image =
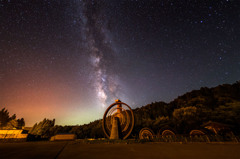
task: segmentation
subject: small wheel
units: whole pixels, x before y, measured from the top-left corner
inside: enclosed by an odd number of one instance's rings
[[[155,136],[153,131],[151,129],[147,128],[142,128],[139,133],[139,139],[145,139],[152,140],[154,137]]]

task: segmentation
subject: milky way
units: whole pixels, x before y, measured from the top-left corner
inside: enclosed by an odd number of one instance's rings
[[[83,41],[85,51],[88,53],[90,62],[93,68],[91,73],[89,72],[91,82],[96,90],[96,95],[99,99],[102,106],[105,107],[107,106],[106,102],[109,98],[112,102],[116,98],[117,90],[119,83],[117,83],[117,75],[111,67],[113,67],[115,59],[114,52],[111,45],[111,39],[108,39],[107,35],[108,31],[106,27],[107,23],[106,19],[105,19],[101,12],[98,8],[99,6],[92,7],[92,2],[88,1],[85,3],[79,3],[79,15],[80,27],[82,34],[82,43]]]

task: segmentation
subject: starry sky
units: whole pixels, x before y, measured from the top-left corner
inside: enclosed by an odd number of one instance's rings
[[[45,118],[56,118],[56,124],[67,125],[84,124],[102,118],[106,108],[118,98],[133,108],[139,107],[157,101],[169,102],[186,92],[203,87],[212,87],[226,83],[234,83],[240,79],[240,0],[125,0],[11,0],[0,0],[0,108],[6,107],[11,114],[16,113],[18,118],[24,117],[27,126],[31,126]]]

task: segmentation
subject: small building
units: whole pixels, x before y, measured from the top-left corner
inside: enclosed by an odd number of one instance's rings
[[[14,129],[12,130],[0,130],[0,139],[27,139],[28,134],[22,129],[20,130]]]
[[[75,140],[77,138],[75,134],[58,134],[56,135],[51,137],[50,140],[51,141],[62,141],[71,140]]]

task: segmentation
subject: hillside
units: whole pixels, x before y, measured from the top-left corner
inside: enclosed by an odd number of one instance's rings
[[[135,118],[135,125],[132,133],[132,137],[136,137],[141,129],[145,127],[151,128],[156,134],[158,131],[167,127],[179,134],[185,134],[189,133],[193,129],[202,129],[202,124],[209,121],[213,121],[218,122],[229,125],[235,134],[240,134],[240,83],[239,81],[233,84],[225,84],[212,88],[203,87],[199,90],[194,90],[176,98],[176,99],[169,103],[159,102],[152,103],[133,110]],[[59,133],[64,133],[69,132],[77,134],[78,138],[94,138],[103,137],[102,126],[102,120],[96,120],[96,121],[80,126],[64,126],[66,127],[59,126],[55,126],[52,133],[54,134]]]
[[[140,108],[134,110],[137,121],[135,127],[137,131],[144,127],[150,127],[156,132],[165,126],[171,127],[173,129],[178,133],[187,133],[193,129],[201,129],[202,124],[208,121],[214,121],[230,125],[233,131],[239,134],[240,118],[240,82],[237,82],[231,85],[229,84],[225,84],[212,88],[203,87],[199,90],[194,90],[176,98],[176,99],[169,103],[157,102],[149,104]]]

